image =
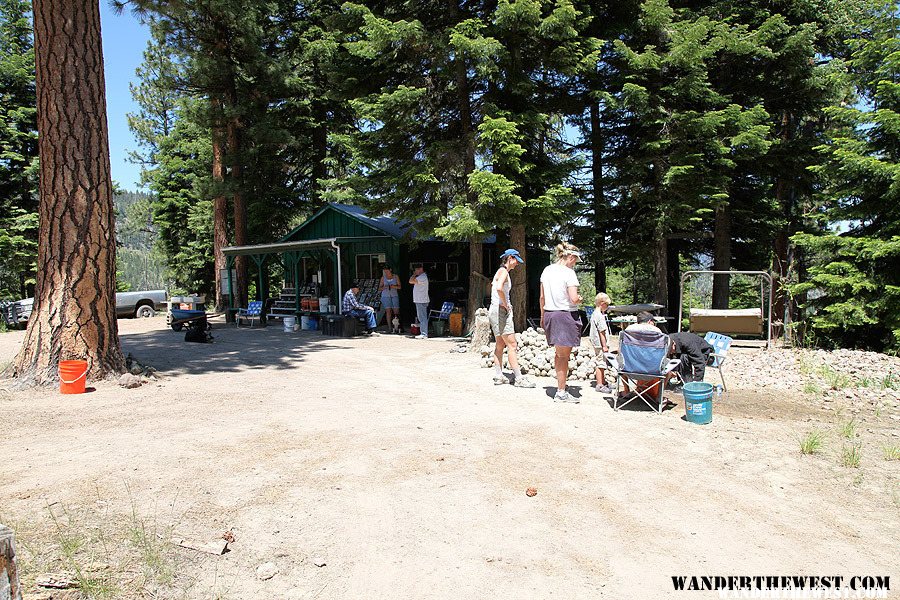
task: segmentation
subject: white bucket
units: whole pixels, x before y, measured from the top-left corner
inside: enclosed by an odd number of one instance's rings
[[[326,302],[324,303],[320,301],[319,310],[322,313],[328,313],[330,308],[330,305]]]
[[[285,332],[289,332],[293,331],[296,323],[296,318],[291,316],[287,316],[283,318],[283,328]]]
[[[319,300],[320,307],[324,305],[326,306],[330,304],[330,297],[321,297],[317,300]],[[319,309],[323,311],[321,312],[326,312],[321,308]]]
[[[308,330],[309,326],[309,317],[304,315],[302,316],[301,317],[301,329],[304,330]]]

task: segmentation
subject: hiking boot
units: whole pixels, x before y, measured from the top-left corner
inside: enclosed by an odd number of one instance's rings
[[[535,388],[536,386],[535,382],[532,381],[523,375],[522,377],[517,378],[514,382],[514,387],[523,388]]]
[[[504,375],[495,375],[493,378],[493,383],[496,385],[501,385],[509,383],[508,382],[508,378]]]
[[[554,402],[579,403],[580,401],[579,399],[572,396],[566,391],[557,391],[554,397]]]
[[[611,394],[612,392],[611,388],[607,385],[599,385],[595,388],[597,392],[605,394]]]

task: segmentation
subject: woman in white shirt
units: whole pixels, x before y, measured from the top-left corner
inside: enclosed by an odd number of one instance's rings
[[[491,292],[491,302],[489,310],[489,320],[496,340],[494,354],[494,383],[498,385],[509,382],[502,370],[504,348],[508,348],[508,362],[514,373],[514,386],[525,388],[533,388],[537,385],[522,374],[517,359],[517,348],[510,295],[512,285],[510,273],[519,264],[525,262],[518,251],[514,249],[508,249],[501,256],[501,264],[493,278]]]
[[[544,329],[549,345],[555,346],[555,368],[558,387],[553,401],[579,403],[578,399],[570,395],[566,389],[571,349],[580,345],[582,326],[579,310],[582,299],[578,292],[579,282],[573,267],[580,260],[581,254],[576,246],[563,242],[555,247],[556,262],[545,268],[541,276],[540,302],[541,312],[541,325]]]

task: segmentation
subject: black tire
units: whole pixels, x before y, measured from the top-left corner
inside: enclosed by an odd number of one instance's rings
[[[149,305],[141,305],[136,308],[134,316],[136,318],[150,318],[155,316],[155,311],[153,307]]]
[[[172,324],[171,327],[173,331],[178,332],[182,331],[183,327],[183,323],[175,323],[177,324]]]

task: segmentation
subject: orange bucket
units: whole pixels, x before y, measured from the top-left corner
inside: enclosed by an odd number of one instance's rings
[[[65,360],[59,362],[60,393],[65,394],[79,394],[85,392],[86,377],[88,369],[88,365],[87,361],[81,360]]]

